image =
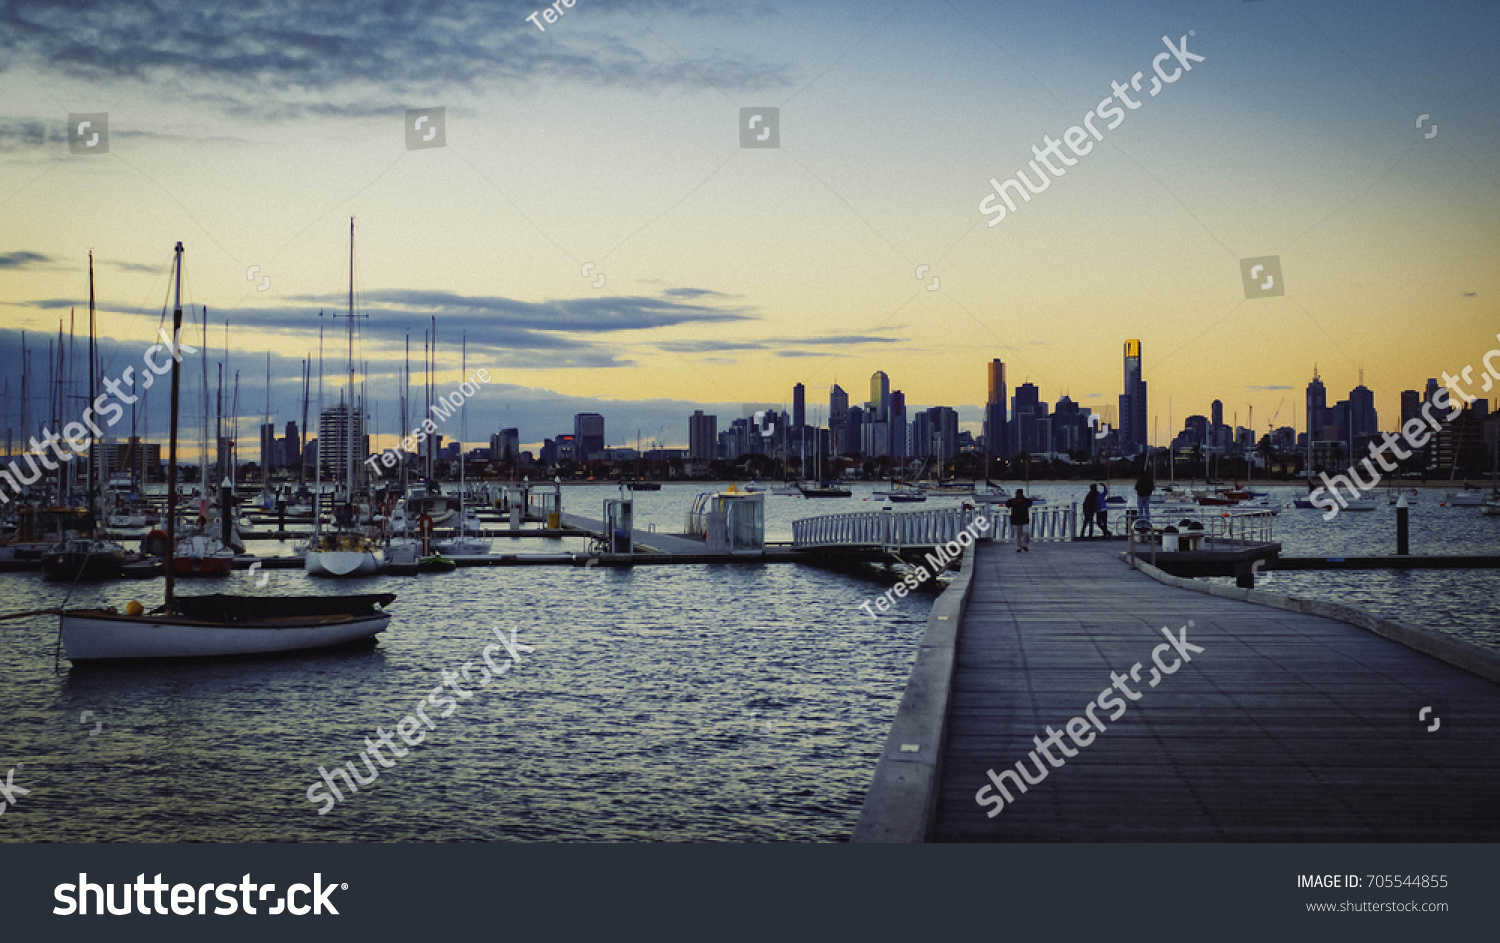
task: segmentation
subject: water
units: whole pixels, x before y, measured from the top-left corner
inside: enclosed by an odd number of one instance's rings
[[[0,623],[0,696],[8,721],[0,730],[0,775],[15,767],[14,784],[31,790],[0,818],[0,841],[845,840],[852,828],[915,655],[933,594],[911,596],[875,621],[856,607],[886,585],[872,577],[790,565],[696,565],[607,570],[560,567],[473,568],[440,575],[330,583],[310,581],[301,571],[271,570],[271,594],[395,591],[392,626],[373,650],[237,662],[82,669],[53,665],[57,620],[45,616]],[[1300,594],[1320,592],[1495,645],[1497,584],[1492,570],[1276,574],[1273,587]],[[513,670],[459,702],[407,756],[323,816],[305,794],[324,768],[359,759],[365,738],[395,727],[451,671],[478,659],[498,625],[535,649]],[[1392,511],[1384,508],[1323,523],[1318,511],[1284,511],[1275,524],[1288,556],[1392,552]],[[1500,520],[1438,506],[1429,492],[1411,515],[1414,552],[1500,552]],[[790,539],[792,519],[813,514],[875,509],[865,485],[851,499],[766,498],[767,539]],[[636,494],[637,524],[675,532],[700,485]],[[57,605],[67,589],[18,572],[0,575],[0,611]],[[77,588],[74,604],[159,601],[160,581]],[[566,488],[568,509],[594,517],[615,488]],[[223,583],[184,583],[184,592],[256,592],[253,579],[241,571]],[[496,550],[536,552],[578,548],[557,540],[496,541]],[[1081,499],[1084,487],[1040,484],[1034,491],[1056,502]],[[957,503],[934,498],[915,510]]]

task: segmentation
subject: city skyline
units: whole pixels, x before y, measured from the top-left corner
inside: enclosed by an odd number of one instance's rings
[[[354,274],[371,379],[398,376],[402,342],[438,317],[442,385],[457,378],[460,335],[514,401],[568,400],[556,413],[680,414],[739,401],[780,401],[795,384],[860,390],[873,369],[898,377],[911,405],[954,403],[967,430],[979,432],[986,393],[966,365],[1000,355],[1012,379],[1089,406],[1117,399],[1118,338],[1140,338],[1155,427],[1210,395],[1259,418],[1302,387],[1312,361],[1341,388],[1362,369],[1381,415],[1396,415],[1408,378],[1458,370],[1491,343],[1500,279],[1494,271],[1497,134],[1481,107],[1500,89],[1481,26],[1462,30],[1394,1],[1362,5],[1359,17],[1266,4],[1146,4],[1119,30],[1098,2],[1004,11],[965,2],[943,17],[836,2],[809,12],[772,3],[745,12],[654,5],[649,26],[627,5],[600,2],[540,34],[512,2],[410,25],[360,7],[297,26],[300,39],[369,50],[346,80],[318,57],[259,57],[254,64],[200,50],[199,34],[236,50],[262,27],[251,7],[181,26],[171,3],[151,8],[148,29],[105,5],[84,5],[64,24],[19,7],[0,27],[7,58],[0,62],[0,201],[9,222],[0,251],[0,360],[13,370],[19,329],[44,342],[70,306],[85,307],[85,253],[98,253],[101,333],[139,352],[158,326],[171,245],[185,241],[188,298],[208,305],[215,336],[227,316],[235,360],[256,365],[267,354],[290,389],[303,355],[316,355],[316,310],[344,307],[347,217],[361,219]],[[1037,140],[1068,127],[1119,78],[1184,33],[1202,63],[1104,139],[1046,195],[991,229],[977,208],[991,177],[1011,175]],[[741,106],[780,107],[779,148],[743,149],[731,127]],[[445,146],[410,150],[399,125],[407,107],[445,106]],[[66,122],[70,113],[108,113],[108,153],[73,154]],[[1276,255],[1285,295],[1247,298],[1239,261]],[[496,407],[475,401],[475,428],[518,427]],[[469,32],[508,52],[507,65],[458,39]],[[436,35],[450,50],[442,63],[425,63],[420,49]],[[1300,63],[1293,74],[1266,74],[1267,57]],[[1418,114],[1435,115],[1440,135],[1417,133]],[[1037,38],[1023,50],[1006,39],[1018,31]],[[66,41],[90,55],[61,56]]]

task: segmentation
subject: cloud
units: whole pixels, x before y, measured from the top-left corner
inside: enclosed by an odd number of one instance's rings
[[[524,19],[538,8],[531,0],[430,0],[419,5],[338,0],[309,5],[286,0],[206,6],[182,0],[84,0],[66,5],[37,0],[13,0],[0,8],[0,72],[19,64],[65,77],[115,86],[132,81],[154,86],[165,94],[221,108],[225,113],[256,113],[267,119],[361,115],[388,111],[394,103],[457,88],[574,84],[655,90],[764,90],[793,85],[786,66],[722,52],[698,55],[648,54],[626,40],[635,11],[696,17],[713,16],[713,5],[677,0],[591,0],[567,13],[567,29],[551,26],[545,35]],[[762,6],[751,15],[769,15]]]
[[[654,345],[660,350],[679,353],[697,353],[758,350],[777,351],[779,356],[799,356],[784,349],[805,346],[857,346],[869,344],[886,344],[899,343],[902,339],[870,335],[826,335],[813,337],[730,340],[698,340],[664,341]],[[826,353],[808,353],[807,356],[827,356]]]
[[[26,268],[39,264],[49,263],[53,260],[48,256],[29,251],[20,250],[7,253],[0,253],[0,269],[17,269]]]
[[[1285,385],[1248,385],[1246,389],[1257,391],[1282,391],[1295,389],[1294,387]]]
[[[366,346],[368,368],[399,371],[403,344],[408,335],[422,336],[436,317],[439,342],[445,352],[456,353],[466,336],[472,363],[515,369],[610,368],[636,365],[623,348],[632,332],[707,324],[724,325],[756,320],[758,316],[750,308],[693,304],[660,297],[628,296],[529,302],[498,296],[469,296],[440,290],[387,290],[358,295],[359,337]],[[328,337],[340,337],[347,327],[339,316],[347,307],[344,295],[290,296],[284,304],[209,310],[212,325],[222,325],[227,316],[233,332],[248,330],[260,335],[286,335],[297,339],[283,348],[314,344],[320,317]],[[105,317],[147,318],[154,327],[162,315],[161,310],[105,305],[100,308]],[[63,309],[87,303],[75,298],[50,298],[5,304],[46,310]],[[717,350],[711,341],[702,350]],[[682,341],[688,348],[699,342]],[[126,267],[137,263],[112,263]]]

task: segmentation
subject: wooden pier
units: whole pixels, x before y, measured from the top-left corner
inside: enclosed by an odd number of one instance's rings
[[[1296,600],[1264,591],[1195,583],[1122,560],[1120,543],[1033,544],[1031,553],[984,541],[967,555],[960,576],[937,601],[853,837],[855,841],[1487,841],[1500,840],[1500,657],[1451,637],[1333,604]],[[1152,688],[1147,684],[1164,628],[1203,649]],[[1063,762],[1021,792],[1004,772],[1020,763],[1037,779],[1031,756],[1050,726],[1073,754],[1052,745],[1048,752]],[[1012,796],[998,812],[978,800],[993,770]],[[1127,708],[1117,716],[1100,695],[1108,687]],[[1064,731],[1095,703],[1103,731],[1085,720]],[[1132,702],[1120,695],[1115,676],[1140,697]],[[1171,666],[1177,651],[1168,645],[1161,658]],[[1141,682],[1128,678],[1139,662]]]

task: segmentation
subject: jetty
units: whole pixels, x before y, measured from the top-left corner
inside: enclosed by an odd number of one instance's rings
[[[983,540],[965,554],[959,576],[936,602],[851,840],[860,842],[991,841],[1490,841],[1500,839],[1500,656],[1447,635],[1344,606],[1173,576],[1138,550],[1132,561],[1120,541],[1033,542],[1031,553]]]

